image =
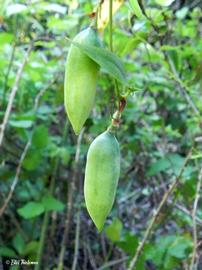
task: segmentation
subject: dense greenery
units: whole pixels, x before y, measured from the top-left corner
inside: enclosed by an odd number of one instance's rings
[[[140,255],[135,270],[179,270],[183,269],[198,270],[202,269],[201,242],[202,213],[200,195],[202,144],[202,21],[201,2],[184,0],[112,1],[116,10],[113,14],[113,28],[111,32],[108,22],[109,18],[109,1],[57,0],[44,1],[6,0],[0,4],[0,120],[1,124],[0,135],[0,204],[0,255],[4,263],[9,259],[22,259],[39,263],[27,269],[127,269],[163,197],[172,183],[179,180],[164,204],[154,223]],[[83,194],[83,184],[87,150],[91,142],[109,126],[113,114],[117,107],[117,93],[115,85],[119,88],[120,93],[126,97],[126,104],[116,136],[120,144],[121,156],[121,174],[114,206],[101,234],[98,233],[87,212]],[[96,58],[101,67],[98,80],[95,106],[80,135],[75,136],[64,109],[64,99],[63,95],[65,63],[71,39],[80,31],[94,22],[92,11],[97,9],[99,1],[105,6],[98,21],[99,31],[104,47],[101,52],[87,48],[80,48],[91,58]],[[113,54],[109,53],[111,33],[112,35]],[[26,269],[20,265],[10,267],[10,269]]]

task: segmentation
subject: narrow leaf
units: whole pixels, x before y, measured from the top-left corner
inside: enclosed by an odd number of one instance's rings
[[[135,14],[139,19],[144,18],[143,12],[142,11],[138,2],[138,0],[131,0],[129,1],[132,8]]]
[[[156,0],[156,3],[162,6],[168,6],[172,4],[175,0]]]
[[[87,55],[92,59],[99,65],[109,74],[119,81],[120,82],[125,85],[127,84],[126,75],[121,59],[119,58],[113,53],[102,48],[99,48],[95,46],[80,44],[76,42],[74,42],[70,40],[72,43],[80,49]]]

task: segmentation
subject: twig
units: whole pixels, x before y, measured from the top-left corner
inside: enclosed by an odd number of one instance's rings
[[[25,65],[28,59],[33,46],[33,44],[32,42],[29,46],[24,58],[24,59],[20,67],[16,76],[16,78],[10,94],[8,103],[4,117],[2,124],[0,126],[0,148],[3,142],[4,134],[12,108],[12,107],[14,100],[15,96],[17,92],[20,80],[22,76]]]
[[[79,160],[80,150],[81,141],[83,136],[84,130],[84,128],[83,128],[77,140],[77,145],[75,157],[75,167],[73,179],[68,190],[67,209],[65,224],[65,228],[61,245],[61,249],[59,257],[58,267],[57,268],[58,270],[62,270],[63,268],[64,252],[65,254],[66,243],[68,239],[69,235],[70,222],[71,218],[72,211],[73,195],[75,189],[75,185],[77,176],[77,172],[78,164]]]
[[[192,217],[192,213],[187,209],[181,205],[175,203],[174,205],[173,202],[171,199],[168,199],[167,203],[168,201],[168,203],[173,205],[173,206],[185,214],[190,217]],[[197,215],[196,217],[196,223],[200,226],[202,226],[202,221]]]
[[[24,160],[28,151],[30,146],[31,146],[32,141],[32,137],[33,133],[31,133],[31,135],[27,143],[24,148],[22,155],[21,155],[19,163],[17,168],[15,177],[12,184],[8,195],[3,205],[0,209],[0,217],[2,216],[8,205],[13,195],[13,193],[18,182],[19,178],[19,177],[23,163]],[[34,110],[37,111],[39,104],[40,97],[41,97],[50,86],[51,85],[52,85],[55,80],[55,78],[50,84],[41,90],[37,96],[36,97],[35,101]]]
[[[156,211],[153,216],[151,221],[145,233],[142,241],[140,242],[135,254],[129,266],[128,270],[132,270],[135,269],[136,264],[139,257],[140,256],[146,242],[149,237],[162,209],[166,202],[167,202],[168,198],[178,184],[180,180],[184,170],[188,162],[191,157],[192,152],[192,148],[191,148],[180,171],[178,176],[177,176],[175,180],[170,186],[168,190],[164,195]]]
[[[127,261],[129,257],[127,256],[125,257],[120,259],[114,260],[106,264],[101,267],[100,267],[96,270],[100,270],[109,269],[110,266],[113,266],[126,261],[126,259]]]
[[[14,58],[16,47],[16,41],[13,46],[11,56],[8,67],[7,72],[5,76],[4,85],[3,91],[2,104],[4,104],[5,98],[5,96],[7,88],[8,79],[12,65]]]
[[[10,189],[9,193],[3,205],[0,209],[0,217],[2,216],[9,203],[11,199],[16,186],[18,182],[19,177],[21,170],[22,165],[29,148],[31,144],[31,137],[25,146],[24,150],[21,156],[17,169],[15,177]]]
[[[200,192],[202,183],[202,167],[201,170],[199,174],[198,181],[197,185],[195,198],[193,208],[192,214],[193,224],[193,241],[194,243],[193,248],[193,252],[191,260],[190,269],[191,270],[197,269],[197,259],[196,261],[197,253],[197,248],[198,242],[197,231],[196,216],[197,212],[197,208],[200,196]]]
[[[80,229],[80,205],[79,206],[79,207],[77,215],[77,219],[76,232],[75,243],[74,258],[73,263],[72,270],[76,270],[78,258],[79,243]],[[80,204],[80,201],[79,199],[78,203]]]
[[[180,88],[177,88],[182,96],[184,96],[187,102],[192,109],[194,113],[198,116],[200,116],[200,112],[194,103],[191,97],[188,93],[188,90],[186,86],[182,81],[179,76],[173,64],[170,59],[167,55],[164,56],[167,58],[168,64],[169,64],[172,78],[178,83]]]
[[[88,239],[86,244],[85,242],[84,244],[87,249],[88,254],[90,263],[93,270],[97,270],[96,261],[90,248],[89,241]]]

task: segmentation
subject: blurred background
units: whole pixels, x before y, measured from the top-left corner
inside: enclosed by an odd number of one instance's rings
[[[83,193],[84,171],[87,151],[92,140],[107,128],[115,108],[114,81],[102,68],[98,79],[96,100],[94,108],[79,137],[75,136],[65,113],[63,103],[63,90],[65,63],[70,44],[66,37],[73,38],[77,33],[91,24],[94,19],[92,14],[100,3],[101,13],[98,22],[98,30],[106,48],[109,48],[109,1],[57,0],[48,1],[32,0],[4,0],[0,5],[0,173],[0,255],[4,269],[106,269],[123,270],[127,268],[163,196],[183,168],[179,183],[167,200],[162,210],[156,219],[137,264],[137,270],[202,270],[202,221],[201,196],[202,117],[202,2],[183,0],[113,1],[113,41],[114,53],[122,59],[131,85],[130,92],[117,135],[121,150],[121,173],[115,203],[102,233],[98,233],[86,210]],[[182,167],[192,146],[192,155],[185,168]],[[19,265],[10,265],[14,258]],[[195,266],[191,264],[194,256]],[[23,258],[28,265],[22,263]]]

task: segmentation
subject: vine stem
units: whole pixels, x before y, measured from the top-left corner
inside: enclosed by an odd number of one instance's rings
[[[113,41],[112,37],[113,27],[113,0],[110,0],[109,3],[109,38],[110,50],[112,53],[113,49]]]
[[[175,188],[178,184],[180,180],[186,166],[191,157],[192,153],[193,147],[192,147],[189,152],[184,162],[178,175],[173,183],[172,183],[167,191],[164,195],[156,211],[155,212],[149,225],[147,228],[142,241],[140,242],[135,254],[133,258],[130,263],[128,270],[134,270],[137,268],[135,268],[139,257],[141,254],[146,242],[148,239],[158,218],[161,211],[168,199],[171,194]]]

